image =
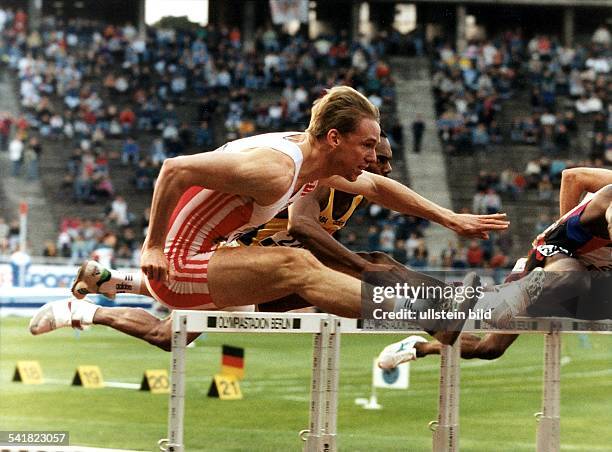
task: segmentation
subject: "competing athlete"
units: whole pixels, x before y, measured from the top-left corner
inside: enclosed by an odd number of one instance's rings
[[[576,315],[575,308],[576,298],[589,291],[591,282],[586,272],[612,272],[612,170],[596,168],[574,168],[563,171],[560,192],[560,218],[536,238],[527,258],[520,259],[507,281],[512,281],[538,269],[543,269],[546,276],[540,299],[533,305],[497,307],[497,313],[492,324],[503,328],[510,319],[518,315],[549,315],[553,311],[558,316],[572,317]],[[411,336],[401,341],[387,346],[379,355],[379,366],[387,369],[395,367],[401,363],[431,354],[439,354],[442,346],[438,341],[430,343],[420,336]],[[517,338],[518,334],[487,333],[482,338],[476,335],[464,333],[461,337],[461,357],[466,358],[495,359],[500,357]],[[588,193],[580,203],[580,198],[584,192]],[[482,306],[480,300],[474,308],[478,309]]]
[[[304,133],[291,132],[260,135],[231,142],[214,152],[165,160],[154,191],[149,230],[142,249],[141,272],[125,273],[106,269],[92,262],[82,267],[73,287],[75,298],[82,298],[88,293],[103,293],[111,296],[120,291],[149,295],[172,309],[218,309],[262,303],[295,294],[327,312],[354,318],[361,314],[361,280],[325,266],[306,250],[288,247],[221,247],[222,243],[235,240],[270,220],[279,212],[314,189],[317,180],[332,188],[365,195],[368,199],[400,212],[414,210],[417,204],[423,217],[448,225],[467,235],[484,235],[489,229],[506,229],[507,223],[498,217],[457,215],[417,195],[405,186],[375,174],[361,173],[376,157],[374,150],[379,141],[378,110],[363,96],[350,87],[335,87],[313,105],[310,125]],[[95,309],[83,308],[89,304],[69,300],[63,306],[50,304],[35,319],[34,330],[45,333],[63,323],[74,325],[92,323]],[[452,321],[438,324],[439,329],[454,330],[451,334],[439,336],[442,341],[453,342],[463,321]],[[395,310],[395,300],[388,300],[384,308]],[[471,275],[465,285],[474,286],[478,281]],[[431,300],[428,309],[437,307],[437,300]],[[470,303],[463,303],[461,309],[469,308]]]

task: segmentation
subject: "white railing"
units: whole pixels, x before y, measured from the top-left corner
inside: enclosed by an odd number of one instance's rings
[[[389,333],[411,333],[420,331],[416,325],[408,322],[381,322],[342,318],[327,314],[285,313],[262,313],[178,310],[173,312],[172,330],[171,391],[169,399],[168,438],[159,441],[160,451],[181,452],[185,450],[183,437],[184,423],[186,341],[188,333],[216,332],[221,333],[305,333],[314,335],[309,427],[298,434],[304,442],[304,452],[332,452],[337,450],[336,436],[339,375],[340,334]],[[545,334],[544,390],[541,413],[537,413],[538,422],[537,435],[537,452],[557,452],[560,447],[559,433],[560,379],[560,332],[612,334],[612,321],[587,321],[562,318],[516,318],[507,329],[502,330],[493,328],[479,320],[468,320],[463,331],[468,332],[532,333]],[[453,346],[442,346],[441,358],[439,412],[437,420],[430,423],[433,433],[433,452],[459,451],[459,408],[460,340]]]

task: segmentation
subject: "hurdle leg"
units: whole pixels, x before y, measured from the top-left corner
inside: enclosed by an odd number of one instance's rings
[[[305,441],[304,452],[319,452],[323,450],[322,434],[326,416],[325,407],[326,397],[325,390],[328,356],[328,347],[330,339],[331,323],[331,318],[321,319],[321,332],[314,335],[313,344],[313,364],[312,369],[311,392],[309,430],[299,433]]]
[[[327,348],[326,378],[325,397],[325,415],[323,428],[322,443],[324,451],[335,452],[337,449],[337,413],[339,390],[339,378],[340,346],[340,327],[341,323],[340,319],[333,319],[330,321],[332,329],[330,333]]]
[[[542,412],[535,414],[538,420],[537,435],[537,452],[556,452],[560,450],[560,371],[561,349],[561,339],[559,330],[548,333],[545,337],[544,363]]]
[[[440,375],[439,406],[438,420],[430,423],[430,427],[433,431],[433,446],[432,450],[435,452],[455,452],[459,450],[459,414],[460,372],[460,345],[461,341],[457,340],[453,346],[442,346],[441,354]]]
[[[187,341],[187,315],[182,315],[179,319],[180,327],[178,332],[174,331],[172,337],[171,378],[171,390],[169,402],[168,431],[168,439],[164,449],[160,443],[160,450],[171,452],[182,452],[185,450],[183,441],[184,419],[185,381],[185,356]]]

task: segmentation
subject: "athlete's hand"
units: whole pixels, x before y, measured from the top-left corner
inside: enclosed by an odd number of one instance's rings
[[[504,230],[508,228],[510,222],[506,220],[506,213],[499,213],[497,214],[482,215],[464,214],[454,214],[450,219],[450,228],[460,235],[465,237],[486,239],[489,237],[488,232],[493,231]]]
[[[161,248],[155,247],[143,248],[141,259],[141,271],[150,279],[162,282],[167,282],[169,278],[169,263]]]

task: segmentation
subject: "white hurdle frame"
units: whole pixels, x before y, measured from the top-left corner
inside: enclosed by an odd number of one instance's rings
[[[168,437],[158,442],[160,452],[185,452],[183,436],[184,426],[185,370],[187,333],[217,332],[234,333],[306,333],[314,335],[313,358],[309,429],[300,432],[300,436],[304,441],[304,452],[336,452],[337,403],[339,376],[339,355],[340,335],[337,329],[340,325],[339,318],[326,314],[229,312],[225,311],[199,311],[177,310],[173,312],[172,325],[171,387],[168,410]]]
[[[173,312],[172,327],[171,385],[168,410],[168,438],[159,441],[159,450],[166,452],[184,452],[183,424],[185,396],[185,370],[187,333],[217,332],[236,333],[300,333],[313,334],[313,359],[309,421],[309,428],[298,433],[304,442],[304,452],[337,452],[337,417],[339,378],[340,338],[342,333],[362,334],[366,333],[381,334],[421,333],[417,325],[406,321],[378,321],[341,318],[327,314],[236,312],[218,311],[196,311],[178,310]],[[467,320],[462,332],[493,332],[515,334],[534,333],[545,334],[542,411],[535,414],[538,421],[536,440],[537,452],[554,452],[560,450],[560,361],[561,345],[560,332],[612,334],[612,321],[587,321],[559,318],[516,318],[507,329],[496,329],[479,320]],[[432,451],[437,452],[459,452],[460,343],[459,339],[454,346],[443,346],[441,353],[440,388],[437,420],[429,423],[433,432]]]
[[[509,323],[508,329],[495,329],[480,321],[467,320],[463,332],[493,332],[514,334],[545,333],[542,411],[535,414],[537,421],[536,452],[558,452],[560,448],[560,403],[561,333],[587,333],[612,334],[612,321],[589,321],[564,318],[534,318],[520,317]],[[434,432],[432,451],[437,452],[455,452],[459,450],[459,388],[458,384],[460,368],[460,346],[459,341],[452,347],[442,345],[439,410],[438,420],[429,424]],[[444,361],[452,363],[453,370],[444,369]]]

